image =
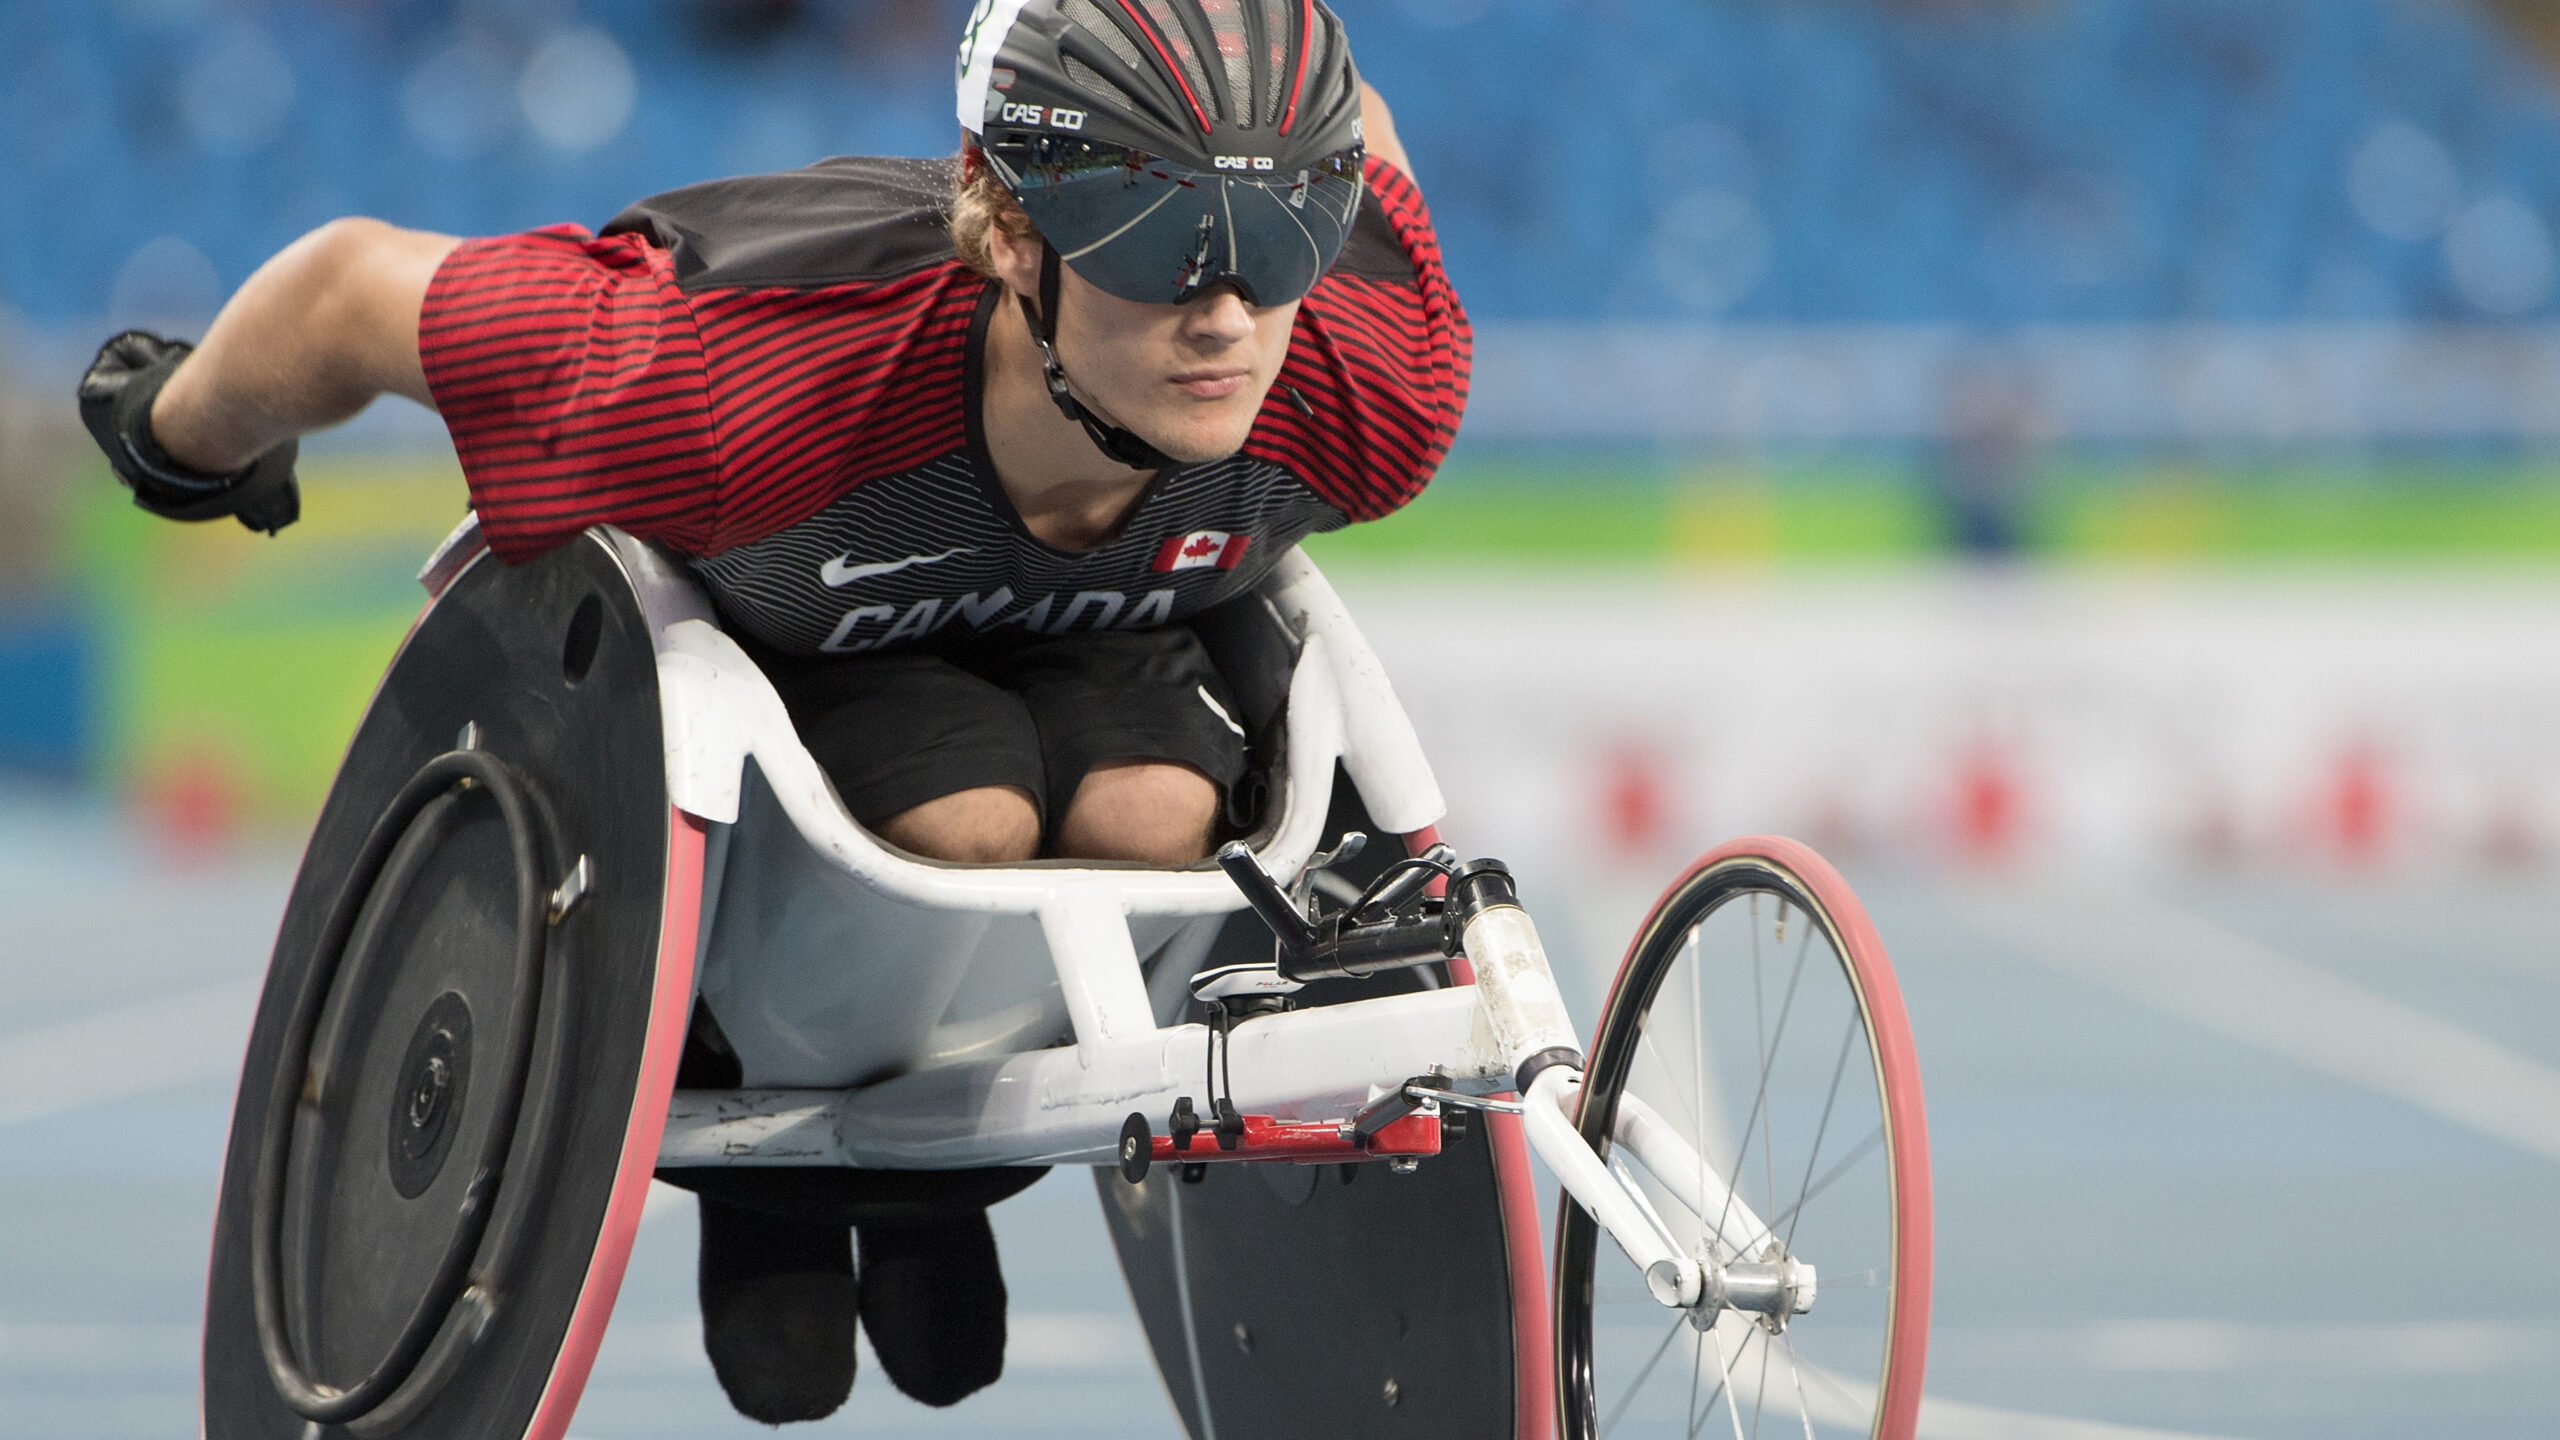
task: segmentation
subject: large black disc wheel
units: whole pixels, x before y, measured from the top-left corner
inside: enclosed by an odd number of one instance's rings
[[[203,1349],[202,1430],[208,1440],[558,1437],[566,1428],[612,1301],[645,1195],[688,1007],[703,854],[701,825],[668,807],[654,649],[625,560],[606,536],[591,535],[524,566],[472,561],[429,606],[381,682],[323,807],[286,909],[243,1065],[216,1220]]]
[[[1665,893],[1639,931],[1610,995],[1584,1075],[1578,1122],[1583,1137],[1650,1205],[1667,1236],[1696,1259],[1770,1274],[1810,1265],[1813,1285],[1765,1307],[1666,1308],[1633,1262],[1578,1204],[1562,1206],[1556,1263],[1559,1406],[1565,1440],[1717,1434],[1910,1438],[1916,1423],[1924,1367],[1930,1286],[1930,1189],[1918,1068],[1898,989],[1872,925],[1835,870],[1794,841],[1753,838],[1711,851]]]
[[[265,1099],[251,1218],[252,1315],[269,1379],[289,1408],[318,1425],[363,1422],[386,1429],[434,1399],[495,1307],[493,1277],[511,1271],[538,1175],[519,1175],[512,1191],[503,1186],[517,1131],[526,1128],[528,1160],[538,1166],[548,1157],[560,1092],[555,1073],[543,1076],[534,1107],[525,1104],[537,1039],[547,1018],[555,1032],[564,1010],[547,944],[554,894],[565,902],[580,880],[551,886],[532,793],[515,768],[483,751],[457,750],[430,759],[396,795],[359,852],[302,978]],[[356,1062],[347,1052],[387,977],[372,973],[387,923],[443,835],[466,820],[474,801],[494,808],[504,829],[513,873],[512,1018],[501,1050],[474,1044],[473,1005],[463,988],[444,989],[429,1001],[396,1065]],[[289,1211],[328,1208],[381,1206],[371,1179],[384,1179],[400,1199],[417,1200],[457,1159],[469,1163],[445,1242],[407,1316],[362,1377],[339,1385],[320,1381],[308,1369],[325,1297],[292,1304],[285,1281]],[[384,1134],[384,1167],[334,1174],[335,1195],[311,1194],[310,1178],[332,1170],[312,1152],[372,1139]],[[476,1156],[452,1154],[477,1068],[481,1087],[494,1089]],[[567,1049],[556,1032],[546,1050],[553,1072]],[[503,1198],[509,1223],[491,1229]]]

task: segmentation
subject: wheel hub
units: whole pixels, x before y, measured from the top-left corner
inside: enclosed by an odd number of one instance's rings
[[[405,1198],[415,1199],[436,1180],[460,1128],[460,1113],[467,1093],[471,1053],[471,1011],[462,994],[448,990],[431,1003],[408,1044],[393,1094],[393,1108],[388,1128],[388,1163],[394,1187]]]
[[[1810,1311],[1818,1293],[1815,1267],[1782,1254],[1772,1261],[1739,1263],[1719,1268],[1711,1266],[1709,1292],[1719,1298],[1723,1307],[1752,1312],[1774,1331],[1783,1329],[1791,1317]]]
[[[1755,1313],[1772,1331],[1782,1330],[1791,1317],[1809,1312],[1817,1297],[1818,1277],[1814,1266],[1779,1253],[1769,1260],[1720,1265],[1710,1260],[1667,1260],[1658,1262],[1646,1271],[1647,1286],[1662,1305],[1684,1311],[1695,1328],[1707,1330],[1725,1309]]]

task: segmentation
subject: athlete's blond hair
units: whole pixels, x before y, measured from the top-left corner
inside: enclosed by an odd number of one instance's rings
[[[964,145],[950,208],[949,231],[957,258],[969,269],[992,278],[996,274],[989,241],[990,230],[999,229],[1014,239],[1031,239],[1039,233],[1030,218],[971,142]]]

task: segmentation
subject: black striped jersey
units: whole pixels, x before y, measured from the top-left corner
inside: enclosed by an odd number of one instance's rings
[[[1362,213],[1337,264],[1300,305],[1285,365],[1238,454],[1159,473],[1111,539],[1092,551],[1060,551],[1029,534],[996,480],[977,421],[979,355],[1002,288],[959,263],[946,233],[952,162],[842,158],[790,173],[711,182],[641,202],[594,235],[570,225],[463,243],[438,269],[421,314],[421,351],[431,389],[457,445],[483,530],[501,561],[526,560],[596,523],[611,523],[684,553],[733,625],[783,652],[854,654],[951,639],[1169,624],[1243,591],[1304,536],[1387,514],[1418,494],[1446,452],[1464,405],[1471,340],[1418,193],[1402,173],[1373,156]]]

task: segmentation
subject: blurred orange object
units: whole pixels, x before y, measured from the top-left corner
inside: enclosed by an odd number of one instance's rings
[[[244,824],[245,788],[233,762],[219,750],[197,749],[172,756],[151,771],[136,789],[136,800],[153,839],[182,859],[204,859],[220,854],[238,837]]]
[[[1657,747],[1640,743],[1623,743],[1612,748],[1603,760],[1600,790],[1600,825],[1609,848],[1622,855],[1642,855],[1661,848],[1669,836],[1669,762]]]
[[[1996,863],[2006,860],[2014,851],[2023,814],[2018,780],[2003,756],[1988,743],[1976,743],[1960,760],[1955,783],[1954,831],[1960,857],[1972,863]]]

